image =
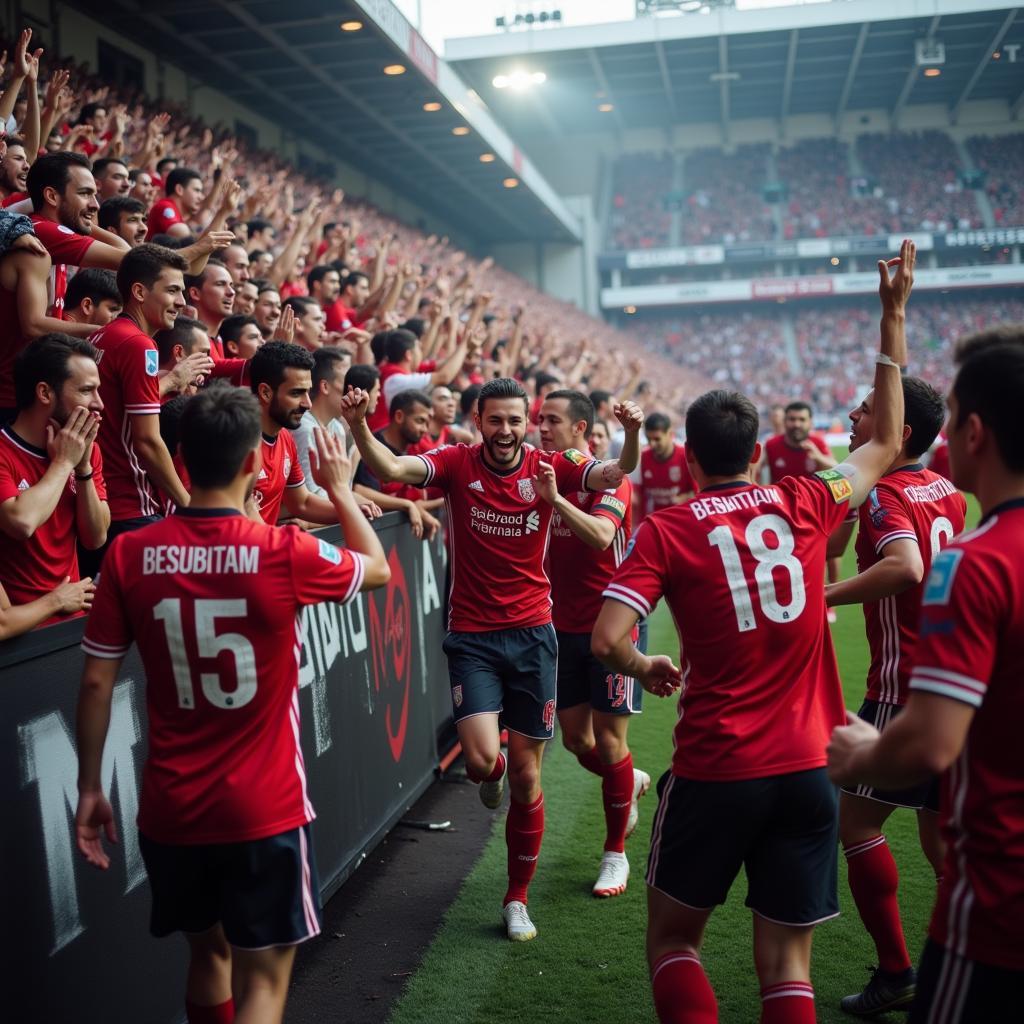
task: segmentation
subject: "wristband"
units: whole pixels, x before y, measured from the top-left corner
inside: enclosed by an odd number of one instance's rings
[[[93,478],[94,474],[94,470],[91,470],[88,474],[84,475],[75,474],[75,480],[82,482],[87,481]]]
[[[875,357],[875,363],[879,365],[890,366],[899,369],[903,369],[900,364],[893,360],[885,354],[880,352]]]

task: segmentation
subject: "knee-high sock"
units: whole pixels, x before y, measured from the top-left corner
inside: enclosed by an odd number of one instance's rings
[[[884,836],[880,835],[844,848],[848,866],[849,885],[861,918],[876,947],[880,969],[890,973],[899,973],[911,966],[903,931],[897,898],[898,872],[896,864]]]
[[[698,957],[691,953],[679,951],[664,954],[654,965],[652,972],[652,985],[655,1007],[660,1024],[717,1024],[718,1016],[715,996]]]
[[[784,982],[763,988],[761,992],[762,1006],[760,1024],[815,1024],[816,1020],[813,986],[806,982]]]
[[[506,767],[506,758],[503,752],[499,751],[498,757],[495,766],[490,774],[486,776],[478,776],[467,767],[467,777],[472,781],[476,783],[487,782],[497,782],[504,774]]]
[[[188,1024],[232,1024],[235,1019],[235,1010],[232,998],[223,1003],[211,1006],[202,1006],[186,1001],[186,1011]]]
[[[512,798],[506,823],[506,840],[508,852],[508,887],[504,901],[505,905],[514,900],[526,903],[528,887],[534,875],[543,837],[544,825],[544,800],[542,792],[532,804],[521,804]]]
[[[602,793],[606,823],[606,834],[605,851],[623,853],[624,849],[625,837],[633,794],[634,776],[632,756],[628,752],[624,759],[613,765],[606,765],[602,783]]]
[[[603,778],[607,767],[601,760],[595,746],[582,755],[577,755],[577,759],[581,766],[590,772],[598,776]]]

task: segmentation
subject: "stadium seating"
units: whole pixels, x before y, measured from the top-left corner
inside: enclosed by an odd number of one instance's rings
[[[967,140],[967,148],[977,168],[987,174],[985,189],[993,209],[993,215],[997,226],[1020,226],[1024,220],[1024,179],[1020,170],[1024,165],[1024,134],[1011,134],[996,136],[973,136]]]
[[[617,161],[614,165],[612,207],[610,217],[611,239],[615,248],[626,249],[653,248],[669,245],[671,216],[666,207],[665,198],[671,187],[673,162],[670,154],[632,153]]]

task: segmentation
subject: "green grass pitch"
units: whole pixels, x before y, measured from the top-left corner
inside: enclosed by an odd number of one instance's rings
[[[602,850],[603,820],[599,780],[581,768],[556,740],[545,761],[546,831],[537,876],[530,890],[530,910],[540,935],[534,942],[513,945],[504,938],[499,909],[506,881],[503,815],[498,816],[490,843],[441,923],[435,940],[391,1018],[391,1024],[492,1024],[497,1021],[521,1021],[533,1024],[633,1024],[655,1021],[644,959],[645,902],[643,877],[655,801],[653,790],[641,803],[641,823],[626,845],[632,871],[629,889],[622,897],[597,901],[590,894]],[[746,887],[741,873],[726,904],[711,917],[702,957],[718,1000],[721,1024],[749,1024],[758,1020],[760,1003],[752,962],[750,913],[743,905]],[[876,954],[853,908],[840,855],[840,917],[817,928],[812,966],[819,1023],[830,1024],[852,1020],[838,1010],[839,997],[863,987]],[[885,829],[901,872],[900,899],[908,945],[915,960],[922,945],[934,896],[934,879],[917,843],[915,815],[897,810]],[[636,764],[656,778],[668,767],[676,703],[645,695],[644,712],[630,723],[630,744]],[[868,656],[860,607],[839,608],[839,621],[832,628],[848,706],[856,709],[863,695]],[[650,650],[679,656],[672,622],[662,603],[651,621]],[[844,576],[854,572],[852,545],[844,561]],[[972,505],[968,523],[977,522],[977,509]]]

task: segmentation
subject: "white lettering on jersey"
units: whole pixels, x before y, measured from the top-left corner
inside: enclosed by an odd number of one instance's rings
[[[142,571],[144,575],[163,574],[255,574],[259,572],[259,548],[255,546],[245,546],[221,545],[205,547],[177,545],[159,545],[143,548],[143,566]]]
[[[690,500],[688,507],[699,521],[713,515],[726,514],[744,509],[752,509],[764,504],[782,504],[782,495],[775,487],[757,487],[747,491],[742,491],[729,495],[716,495]]]

